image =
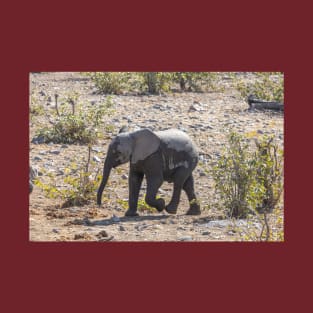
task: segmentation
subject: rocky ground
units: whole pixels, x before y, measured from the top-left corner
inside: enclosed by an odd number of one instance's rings
[[[144,95],[127,95],[113,96],[113,113],[109,116],[105,116],[104,139],[92,148],[92,156],[96,170],[102,171],[103,162],[108,144],[124,124],[131,130],[143,127],[159,130],[169,128],[178,128],[187,132],[200,149],[200,161],[195,173],[195,185],[202,209],[202,216],[188,216],[184,215],[188,208],[187,197],[183,192],[177,215],[173,216],[163,213],[147,211],[141,212],[139,217],[131,218],[124,217],[125,208],[121,205],[127,201],[128,193],[128,165],[124,165],[112,171],[109,184],[104,193],[105,200],[99,209],[95,202],[81,207],[60,208],[61,199],[48,199],[38,185],[30,195],[29,208],[29,236],[31,241],[210,241],[231,241],[254,240],[254,234],[260,232],[259,222],[246,220],[234,221],[225,219],[222,211],[211,205],[215,197],[212,179],[208,170],[220,155],[226,142],[227,130],[233,130],[239,133],[254,136],[261,134],[274,134],[281,147],[283,143],[283,114],[276,112],[256,112],[247,111],[248,106],[246,102],[240,99],[238,92],[233,88],[230,79],[226,75],[220,83],[224,90],[207,93],[170,93],[158,96]],[[48,124],[49,115],[53,111],[54,94],[58,93],[61,97],[74,92],[80,93],[79,101],[87,108],[105,101],[106,96],[96,94],[92,83],[87,77],[79,73],[32,73],[30,77],[30,105],[43,107],[44,114],[30,114],[30,163],[41,173],[52,173],[61,188],[65,169],[73,162],[82,163],[87,157],[87,146],[60,144],[35,144],[31,142],[39,128]],[[171,196],[172,186],[165,182],[158,193],[168,202]],[[270,222],[273,229],[278,228],[275,218],[271,217]],[[248,80],[254,79],[253,75],[243,74],[242,78]],[[145,183],[141,191],[141,198],[145,192]],[[45,182],[45,174],[38,177]]]

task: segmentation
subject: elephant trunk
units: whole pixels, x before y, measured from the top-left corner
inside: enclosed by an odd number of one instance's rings
[[[107,158],[104,165],[103,174],[102,180],[97,193],[97,204],[100,205],[101,205],[101,200],[103,191],[107,183],[112,167],[112,166],[111,162]]]

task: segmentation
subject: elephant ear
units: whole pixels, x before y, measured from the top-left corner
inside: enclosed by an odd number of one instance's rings
[[[158,136],[148,129],[142,129],[132,133],[132,137],[133,137],[135,141],[133,150],[132,152],[131,163],[136,163],[141,160],[145,159],[153,153],[156,152],[160,145],[160,139]]]

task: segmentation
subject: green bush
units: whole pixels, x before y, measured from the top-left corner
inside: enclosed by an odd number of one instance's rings
[[[182,91],[191,91],[200,92],[204,90],[204,89],[211,90],[216,90],[217,88],[216,82],[217,82],[219,77],[219,73],[213,72],[176,72],[173,77],[175,82],[179,84]]]
[[[87,74],[91,79],[97,89],[99,93],[110,94],[120,94],[124,91],[129,89],[128,87],[129,81],[130,81],[132,77],[132,73],[126,72],[88,72]]]
[[[142,199],[138,199],[138,201],[137,208],[139,212],[156,212],[156,209],[147,204],[145,200],[146,195],[144,195]],[[118,198],[117,203],[126,211],[128,208],[128,202],[127,200],[119,199]],[[158,199],[159,197],[157,196],[156,198]]]
[[[216,83],[219,77],[218,73],[208,72],[87,72],[86,75],[89,76],[97,89],[99,93],[112,94],[118,94],[129,91],[144,92],[148,92],[152,94],[157,94],[170,91],[172,87],[176,87],[177,83],[182,91],[194,91],[198,92],[203,90],[205,88],[213,90],[216,90]]]
[[[251,83],[246,83],[241,80],[239,82],[235,81],[235,86],[236,88],[244,99],[247,99],[249,95],[253,95],[257,98],[262,100],[271,101],[276,101],[282,103],[284,102],[284,81],[282,73],[264,72],[255,73],[257,78],[255,82]]]
[[[229,134],[229,143],[224,153],[213,168],[212,173],[216,189],[225,208],[228,217],[242,218],[246,218],[250,212],[258,214],[272,212],[280,200],[283,187],[282,178],[283,173],[282,162],[282,153],[273,141],[273,138],[264,137],[260,141],[256,141],[257,148],[252,151],[247,139],[235,133]]]
[[[84,110],[83,105],[76,105],[75,102],[77,98],[72,97],[68,97],[65,102],[71,105],[71,109],[69,112],[64,106],[61,110],[56,104],[56,114],[53,121],[50,120],[51,126],[42,128],[38,130],[37,135],[43,142],[47,143],[51,142],[55,143],[74,144],[76,143],[81,144],[94,144],[101,133],[97,130],[102,123],[103,117],[111,112],[109,108],[113,105],[109,97],[106,102],[96,106]]]
[[[101,180],[101,176],[98,171],[96,172],[94,167],[94,163],[90,161],[91,159],[91,146],[88,146],[88,155],[87,159],[82,166],[78,166],[76,162],[72,162],[65,170],[63,181],[64,185],[69,186],[66,188],[59,188],[54,174],[46,173],[45,177],[48,177],[49,181],[47,184],[37,178],[35,184],[44,191],[45,195],[50,198],[57,198],[62,200],[62,208],[74,206],[81,206],[93,201],[97,190]],[[93,176],[93,173],[95,172],[97,173]]]

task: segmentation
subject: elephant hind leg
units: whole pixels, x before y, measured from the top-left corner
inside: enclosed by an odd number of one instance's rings
[[[173,177],[174,184],[174,188],[172,198],[170,202],[166,207],[166,211],[171,214],[176,214],[178,205],[180,199],[181,191],[187,178],[190,173],[187,171],[185,167],[178,167]]]
[[[190,205],[190,207],[186,214],[189,215],[200,215],[201,213],[200,206],[196,197],[194,189],[194,180],[192,175],[190,175],[185,182],[183,186],[183,188],[187,195]]]

